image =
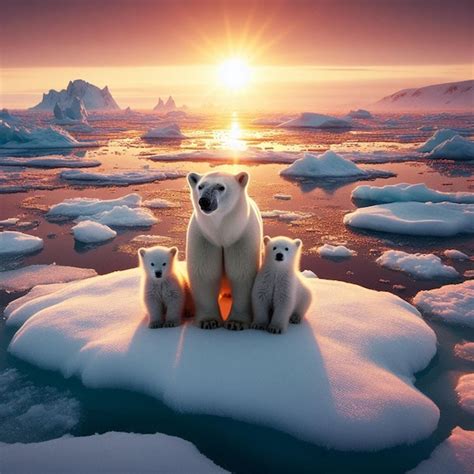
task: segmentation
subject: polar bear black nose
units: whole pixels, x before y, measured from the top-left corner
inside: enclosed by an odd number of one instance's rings
[[[162,271],[155,271],[155,275],[157,278],[161,278],[162,276]]]
[[[205,197],[201,197],[199,200],[199,206],[200,206],[202,210],[209,210],[211,206],[211,201],[209,198]]]
[[[276,260],[279,261],[283,261],[283,257],[284,257],[282,253],[278,252],[275,257],[276,257]]]

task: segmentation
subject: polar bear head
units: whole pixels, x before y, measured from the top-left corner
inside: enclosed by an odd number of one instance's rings
[[[264,236],[265,254],[265,262],[279,268],[294,268],[299,269],[302,246],[302,241],[299,239],[291,239],[287,237],[281,236],[271,238],[268,236]]]
[[[193,205],[195,212],[202,215],[221,214],[226,214],[232,210],[242,198],[247,195],[247,187],[249,180],[249,175],[245,172],[241,172],[235,175],[230,173],[222,172],[212,172],[202,175],[195,173],[189,173],[187,177],[191,192]]]
[[[178,252],[177,247],[171,247],[171,248],[159,246],[148,248],[140,248],[138,251],[140,265],[148,279],[156,279],[158,280],[166,277],[173,273],[174,269],[174,263],[177,258]]]

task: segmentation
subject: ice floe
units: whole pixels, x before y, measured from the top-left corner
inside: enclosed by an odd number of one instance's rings
[[[142,170],[121,171],[112,173],[96,173],[86,172],[79,170],[68,170],[61,172],[60,176],[63,180],[78,182],[89,185],[122,185],[139,184],[178,178],[185,176],[185,172],[175,170],[171,171],[151,170],[146,169]]]
[[[378,231],[412,235],[437,236],[451,236],[461,233],[474,233],[474,204],[441,203],[395,202],[387,204],[382,204],[358,209],[344,216],[344,224],[354,227]]]
[[[179,207],[179,205],[168,200],[159,198],[155,198],[143,201],[142,205],[145,207],[154,208],[172,208]]]
[[[41,238],[27,234],[15,231],[2,231],[0,234],[0,255],[5,256],[5,255],[24,254],[35,252],[43,248],[43,241]]]
[[[412,254],[401,251],[393,250],[387,250],[376,261],[377,264],[390,269],[404,272],[409,274],[416,278],[423,279],[447,279],[460,277],[455,268],[443,264],[440,258],[433,254],[419,254],[421,253]]]
[[[92,221],[112,227],[148,227],[158,222],[158,220],[149,210],[141,208],[132,208],[125,205],[120,206],[116,206],[109,210],[105,210],[96,214],[85,216],[80,216],[75,220],[76,222],[87,221]]]
[[[0,220],[0,226],[7,227],[16,225],[20,220],[19,218],[6,218],[8,219]]]
[[[323,114],[304,112],[298,117],[284,122],[279,125],[279,127],[286,128],[309,128],[332,129],[348,129],[352,128],[352,124],[350,121]]]
[[[468,260],[471,258],[466,254],[458,250],[454,249],[449,249],[444,251],[444,255],[448,258],[452,259],[453,260]]]
[[[64,437],[38,443],[20,444],[0,444],[0,454],[2,471],[10,473],[25,473],[29,472],[82,474],[87,473],[102,474],[119,473],[151,473],[176,474],[180,473],[223,474],[227,472],[200,453],[193,444],[183,439],[159,433],[151,434],[142,434],[118,432],[109,432],[81,437]]]
[[[98,243],[110,240],[116,237],[117,232],[112,229],[106,225],[90,220],[86,220],[80,222],[74,226],[72,228],[73,235],[75,240],[84,243],[88,244],[93,243]]]
[[[56,283],[63,283],[92,277],[98,275],[94,269],[82,268],[52,264],[38,264],[12,270],[0,272],[0,289],[17,292],[27,290],[37,285],[44,285]]]
[[[458,284],[446,285],[436,289],[420,291],[414,298],[413,302],[423,314],[443,321],[452,324],[457,324],[474,327],[474,281],[470,280]]]
[[[421,202],[443,202],[466,203],[474,203],[474,192],[442,192],[429,188],[423,183],[414,184],[402,183],[377,187],[379,186],[359,185],[352,192],[351,198],[382,203],[414,201]]]
[[[183,413],[215,415],[271,427],[307,441],[331,448],[368,451],[413,442],[429,436],[438,425],[439,411],[434,403],[414,387],[414,374],[427,366],[436,351],[436,336],[411,305],[391,293],[374,291],[348,283],[310,278],[308,283],[313,296],[313,302],[303,324],[293,325],[283,337],[249,330],[236,333],[222,329],[203,331],[190,324],[167,330],[149,330],[139,303],[140,272],[136,268],[67,284],[55,292],[27,301],[9,314],[7,326],[21,326],[9,345],[9,352],[20,359],[45,369],[60,371],[65,377],[78,376],[86,386],[97,388],[112,387],[138,391],[160,399],[170,407]],[[288,400],[296,394],[298,402],[288,411]],[[212,371],[201,370],[212,365]]]
[[[273,195],[273,198],[279,200],[291,200],[292,198],[292,196],[290,195],[279,193]]]
[[[454,351],[455,355],[460,358],[473,362],[474,362],[474,342],[462,342],[464,343],[459,343],[455,345]]]
[[[432,159],[468,160],[474,160],[474,142],[457,135],[440,144],[427,155],[427,158]]]
[[[347,117],[350,119],[372,119],[373,115],[367,110],[362,109],[358,109],[356,110],[352,110],[348,113]]]
[[[322,257],[327,258],[333,258],[337,259],[341,258],[349,258],[357,254],[356,252],[342,245],[338,245],[336,246],[328,244],[324,244],[316,249],[317,253]]]
[[[261,211],[261,217],[264,218],[275,219],[292,222],[309,218],[313,215],[312,214],[298,211],[294,211],[284,210],[275,209],[270,211]]]
[[[182,139],[187,138],[181,131],[179,125],[175,123],[169,124],[164,124],[154,128],[149,129],[146,133],[142,135],[142,138],[153,139]]]
[[[0,157],[0,166],[30,167],[35,168],[87,168],[100,166],[102,162],[95,160],[90,160],[79,158],[43,157],[30,157],[24,158],[8,157],[6,158]]]
[[[474,416],[474,373],[470,373],[460,377],[457,384],[456,389],[459,405],[465,410]]]
[[[459,134],[455,131],[450,129],[440,129],[435,132],[432,137],[431,137],[417,149],[419,151],[424,153],[428,153],[432,151],[439,145],[447,140],[448,140]]]

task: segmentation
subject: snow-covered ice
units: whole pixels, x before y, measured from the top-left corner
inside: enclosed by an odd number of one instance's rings
[[[474,415],[474,373],[470,373],[460,377],[457,384],[456,389],[459,404],[461,407],[472,415]]]
[[[144,169],[145,170],[134,170],[109,173],[98,173],[86,172],[79,170],[68,170],[61,172],[60,177],[69,181],[80,182],[81,184],[100,185],[126,185],[147,183],[169,179],[174,179],[182,177],[187,173],[178,170],[168,171]]]
[[[413,302],[423,314],[450,324],[457,324],[474,327],[474,280],[469,280],[458,284],[446,285],[436,289],[420,291],[414,298]]]
[[[455,427],[449,437],[444,441],[433,451],[428,459],[423,461],[414,469],[406,474],[472,474],[474,471],[474,431],[467,431],[459,427]]]
[[[142,138],[155,139],[182,139],[187,138],[181,131],[179,125],[175,123],[169,124],[164,124],[154,128],[149,129],[146,133],[142,135]]]
[[[347,115],[349,119],[372,119],[373,115],[367,110],[363,109],[359,109],[355,110],[351,110]]]
[[[451,236],[461,233],[474,233],[474,204],[441,203],[395,202],[387,204],[382,204],[358,209],[344,216],[344,224],[355,227],[378,231],[412,235],[441,236]]]
[[[84,243],[88,244],[93,243],[98,243],[110,240],[116,237],[117,232],[112,229],[106,225],[90,220],[86,220],[80,222],[74,226],[72,228],[73,235],[75,240]]]
[[[79,158],[47,157],[32,157],[24,158],[8,157],[4,158],[0,157],[0,166],[30,167],[33,168],[87,168],[100,166],[101,162],[97,160],[91,160]]]
[[[471,258],[466,254],[458,250],[454,249],[449,249],[444,251],[444,255],[448,258],[454,260],[468,260]]]
[[[435,132],[429,139],[418,148],[418,151],[425,153],[428,153],[432,151],[439,145],[447,140],[451,139],[459,133],[451,129],[440,129]]]
[[[2,472],[9,473],[23,474],[28,472],[81,474],[143,473],[183,474],[188,473],[204,474],[223,473],[227,472],[200,453],[193,444],[183,439],[159,433],[151,434],[142,434],[118,432],[109,432],[82,437],[64,437],[38,443],[20,444],[0,444],[0,453]]]
[[[6,227],[15,225],[21,220],[18,218],[6,218],[8,219],[0,220],[0,226]]]
[[[440,144],[431,151],[426,157],[430,159],[437,159],[466,160],[474,160],[474,142],[458,135]]]
[[[459,273],[451,266],[444,265],[439,257],[433,254],[419,254],[421,253],[412,254],[401,251],[393,250],[387,250],[375,261],[380,265],[393,270],[405,272],[416,278],[423,279],[447,279],[459,277]]]
[[[322,257],[327,258],[336,258],[334,259],[343,258],[349,258],[357,254],[356,252],[342,245],[338,245],[336,246],[328,244],[324,244],[316,249],[317,253]]]
[[[179,207],[177,204],[165,199],[159,198],[155,198],[143,201],[142,205],[145,207],[154,208],[172,208]]]
[[[27,290],[37,285],[43,285],[68,282],[92,277],[98,275],[94,269],[82,268],[52,264],[36,264],[12,270],[0,272],[0,289],[17,292]]]
[[[313,271],[309,270],[303,270],[301,273],[304,277],[309,278],[318,278],[316,274]]]
[[[191,324],[166,330],[149,330],[139,303],[140,272],[137,268],[64,285],[58,291],[27,301],[9,314],[7,326],[20,326],[9,346],[10,354],[45,369],[60,371],[65,377],[78,376],[86,386],[96,388],[112,387],[133,390],[158,398],[172,408],[184,413],[215,415],[271,427],[307,441],[331,448],[350,450],[374,450],[417,441],[430,435],[437,426],[439,411],[435,404],[414,387],[414,374],[427,366],[436,351],[436,336],[411,305],[391,293],[375,291],[347,283],[313,278],[307,280],[313,296],[313,303],[303,323],[292,327],[283,337],[250,330],[236,333],[220,329],[210,332],[200,330]],[[288,402],[296,393],[298,402],[288,411]],[[203,371],[201,367],[211,367],[213,371]]]
[[[388,185],[382,187],[366,185],[357,186],[352,192],[351,198],[383,203],[412,201],[423,202],[443,202],[466,203],[474,203],[474,192],[442,192],[429,188],[423,183],[412,184],[404,183],[398,183],[400,184]]]
[[[76,222],[87,221],[94,221],[107,226],[116,227],[148,227],[158,222],[158,220],[151,211],[141,208],[131,208],[125,205],[120,206],[116,206],[109,210],[105,210],[96,214],[85,216],[80,216],[76,218]]]
[[[279,124],[279,127],[286,128],[310,128],[333,129],[348,129],[352,128],[352,124],[350,121],[323,114],[304,112],[298,117]]]
[[[367,169],[363,169],[351,161],[329,150],[319,156],[308,153],[305,153],[303,158],[298,159],[288,167],[280,171],[280,175],[288,177],[301,177],[318,179],[319,178],[350,178],[359,177],[363,178],[376,177],[387,177],[394,176],[394,174],[383,170]]]
[[[275,209],[270,211],[261,211],[261,217],[264,218],[275,219],[292,222],[309,218],[313,215],[312,214],[298,211],[294,211],[284,210]]]
[[[160,244],[165,245],[171,242],[172,239],[169,237],[160,235],[152,234],[141,234],[139,235],[134,237],[131,241],[132,242],[137,242],[141,244]]]
[[[291,200],[291,195],[279,193],[275,194],[273,196],[274,199],[283,200]]]
[[[21,122],[21,120],[17,117],[11,115],[8,109],[4,108],[1,110],[0,111],[0,120],[2,120],[11,124],[15,124]]]
[[[19,254],[27,254],[43,249],[43,239],[27,234],[15,231],[2,231],[0,234],[0,256]]]
[[[460,358],[473,362],[474,362],[474,342],[462,342],[464,343],[459,343],[455,345],[454,351],[455,355]]]

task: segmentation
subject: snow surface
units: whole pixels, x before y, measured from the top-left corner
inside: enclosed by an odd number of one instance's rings
[[[148,227],[158,222],[158,220],[151,211],[141,208],[133,208],[123,205],[121,206],[116,206],[109,210],[105,210],[99,213],[87,216],[80,216],[75,220],[76,222],[89,221],[97,222],[106,226],[117,227]],[[102,234],[103,236],[105,233],[105,229]]]
[[[43,249],[43,241],[41,238],[15,231],[2,231],[0,234],[0,256],[19,254],[27,254]]]
[[[407,473],[408,474],[472,474],[474,471],[474,431],[467,431],[459,427],[455,427],[449,437],[438,446],[431,454],[429,458]]]
[[[294,211],[284,210],[275,209],[270,211],[261,211],[261,217],[264,218],[277,219],[283,221],[289,221],[291,222],[306,219],[312,216],[312,214],[298,211]]]
[[[0,166],[30,167],[35,168],[87,168],[100,166],[102,162],[95,160],[89,160],[78,158],[42,157],[40,158],[36,157],[20,158],[10,157],[4,158],[0,157]]]
[[[317,251],[320,256],[326,258],[349,258],[357,254],[355,252],[342,245],[334,246],[329,244],[325,244],[317,248]]]
[[[122,185],[139,184],[178,178],[185,176],[185,172],[175,170],[173,171],[165,171],[144,169],[146,170],[138,170],[124,171],[112,173],[98,173],[86,172],[79,170],[67,170],[60,173],[60,178],[70,181],[81,182],[81,184],[102,185]]]
[[[155,199],[151,199],[143,201],[142,206],[152,208],[172,208],[179,207],[178,205],[168,200],[159,198],[153,198]]]
[[[439,415],[436,405],[414,387],[414,374],[428,365],[436,350],[436,336],[413,307],[393,294],[374,291],[348,283],[310,278],[308,284],[313,295],[313,303],[302,325],[293,325],[283,337],[249,330],[236,333],[222,329],[203,331],[190,324],[171,329],[149,330],[139,303],[140,270],[131,269],[68,284],[57,291],[28,301],[8,314],[7,326],[21,326],[11,341],[8,352],[19,358],[45,369],[60,371],[65,377],[78,376],[86,386],[96,388],[114,387],[137,391],[156,397],[174,409],[184,413],[215,415],[271,427],[307,441],[332,448],[365,451],[414,442],[429,436],[437,426]],[[289,411],[288,404],[297,394],[297,402]],[[201,370],[212,365],[212,370]]]
[[[437,159],[466,160],[474,160],[474,142],[457,135],[452,138],[440,144],[431,151],[426,157],[430,159]]]
[[[375,262],[384,267],[399,271],[405,272],[416,278],[423,279],[434,279],[455,278],[459,277],[459,273],[452,267],[443,264],[440,258],[433,254],[419,254],[421,253],[412,254],[401,251],[389,250],[383,253]]]
[[[458,250],[454,249],[449,249],[444,251],[444,255],[448,258],[452,259],[453,260],[469,260],[470,258],[468,255]]]
[[[323,114],[305,112],[295,119],[291,119],[280,124],[279,127],[286,128],[304,127],[313,128],[344,129],[349,129],[353,127],[350,121]]]
[[[81,474],[90,473],[98,474],[125,473],[152,473],[175,474],[193,473],[198,474],[225,473],[225,471],[203,455],[198,450],[192,443],[179,438],[159,433],[153,434],[143,434],[116,432],[108,432],[84,437],[64,437],[43,442],[26,444],[0,444],[0,468],[2,472],[23,474],[28,472]]]
[[[12,270],[0,272],[0,289],[10,291],[21,291],[28,290],[37,285],[43,285],[68,282],[92,277],[97,275],[97,272],[93,269],[82,268],[52,264],[36,264]]]
[[[474,362],[474,342],[465,342],[463,343],[459,343],[455,345],[454,351],[455,355],[460,358],[473,362]]]
[[[428,153],[432,151],[439,145],[447,140],[451,139],[459,133],[451,129],[440,129],[435,132],[429,139],[418,148],[418,151],[425,153]]]
[[[159,127],[149,129],[141,138],[156,139],[182,139],[187,138],[181,131],[179,125],[175,123],[170,124],[166,124],[158,126]]]
[[[110,240],[117,236],[117,232],[112,229],[106,225],[90,220],[86,220],[80,222],[71,228],[74,236],[74,239],[80,242],[88,244],[93,243],[98,243]]]
[[[38,149],[42,148],[47,149],[86,147],[97,146],[97,142],[79,142],[63,129],[55,126],[28,128],[21,126],[16,126],[0,120],[0,149]]]
[[[459,405],[465,410],[472,415],[474,415],[474,373],[470,373],[460,377],[457,384],[456,389]]]
[[[438,289],[419,291],[412,301],[422,313],[434,318],[450,324],[457,324],[474,327],[474,280],[469,280],[458,284],[446,285]]]
[[[396,202],[394,203],[377,205],[358,209],[344,216],[344,224],[355,227],[378,231],[412,235],[441,236],[451,236],[461,233],[474,233],[474,204],[439,203]]]
[[[474,192],[454,192],[450,193],[437,191],[427,187],[425,184],[421,183],[416,184],[400,183],[399,184],[389,185],[379,187],[366,185],[357,186],[352,192],[351,199],[358,199],[383,203],[412,201],[423,202],[443,202],[466,203],[474,203]]]
[[[345,178],[360,177],[364,178],[373,177],[389,177],[395,175],[389,172],[378,170],[361,168],[351,161],[329,150],[319,156],[308,153],[305,153],[303,158],[298,159],[288,167],[280,171],[280,175],[289,177],[324,178]]]

